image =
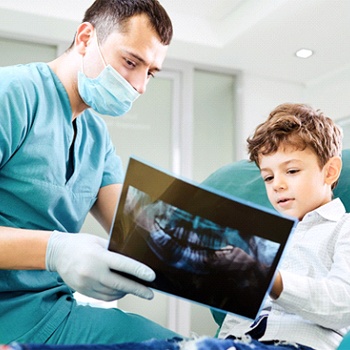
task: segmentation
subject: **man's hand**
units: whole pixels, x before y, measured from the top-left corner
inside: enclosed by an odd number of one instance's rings
[[[63,233],[54,231],[49,240],[46,253],[46,269],[49,271],[57,271],[67,285],[80,293],[90,297],[106,301],[117,300],[130,293],[145,299],[153,299],[153,293],[150,289],[117,273],[116,271],[124,272],[135,276],[146,281],[152,281],[156,278],[154,271],[145,265],[127,257],[107,250],[108,240],[93,235],[80,233],[76,234]]]

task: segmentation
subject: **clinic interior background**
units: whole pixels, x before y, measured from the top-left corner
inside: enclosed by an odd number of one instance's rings
[[[146,94],[137,100],[132,110],[125,116],[118,118],[105,118],[117,151],[126,167],[130,155],[135,155],[182,176],[198,182],[202,181],[221,166],[246,157],[245,141],[257,124],[263,121],[274,107],[283,102],[304,102],[321,109],[341,125],[345,133],[344,146],[350,148],[350,0],[160,0],[172,18],[174,27],[174,38],[162,71],[157,78],[151,80]],[[93,0],[1,0],[0,5],[0,66],[35,61],[51,61],[68,47],[85,10]],[[156,298],[150,302],[128,296],[118,302],[118,306],[128,311],[139,313],[186,335],[194,332],[200,335],[213,335],[216,329],[208,308],[156,292]],[[86,232],[106,235],[89,216],[82,230]],[[81,297],[82,302],[103,307],[114,307],[117,303],[102,303]],[[298,58],[295,54],[298,49],[311,49],[314,54],[308,58]]]

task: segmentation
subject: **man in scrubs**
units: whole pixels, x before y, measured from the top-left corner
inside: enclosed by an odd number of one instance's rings
[[[176,334],[137,315],[126,314],[117,309],[101,309],[78,305],[73,296],[74,291],[106,301],[116,300],[129,293],[148,299],[153,297],[152,291],[144,286],[119,275],[117,271],[127,272],[144,280],[154,280],[154,272],[142,264],[107,250],[107,240],[90,234],[78,233],[89,210],[107,232],[110,228],[115,207],[120,192],[123,175],[120,159],[116,155],[105,124],[95,112],[113,117],[125,114],[139,95],[145,92],[148,80],[160,70],[172,35],[172,24],[166,12],[157,0],[96,0],[86,12],[83,22],[77,29],[73,44],[65,53],[50,63],[38,63],[0,68],[0,344],[12,342],[63,344],[114,343],[140,341],[152,338],[173,338]]]

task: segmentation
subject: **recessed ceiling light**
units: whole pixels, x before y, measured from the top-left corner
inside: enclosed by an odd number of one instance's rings
[[[308,49],[302,49],[298,50],[295,54],[297,57],[302,58],[307,58],[311,57],[314,53],[312,50]]]

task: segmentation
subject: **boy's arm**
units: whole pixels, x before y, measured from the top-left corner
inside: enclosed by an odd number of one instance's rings
[[[288,311],[327,328],[338,329],[348,327],[350,323],[350,281],[348,277],[350,273],[350,216],[347,216],[341,227],[335,232],[334,245],[329,244],[332,254],[323,256],[325,260],[331,262],[328,272],[323,274],[310,276],[293,272],[288,270],[280,270],[280,275],[283,282],[283,291],[275,301],[279,305]]]

